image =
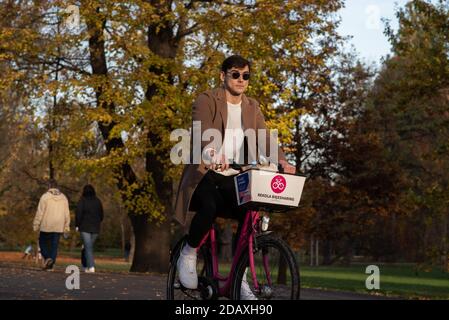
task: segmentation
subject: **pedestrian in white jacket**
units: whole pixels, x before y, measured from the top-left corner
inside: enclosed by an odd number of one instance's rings
[[[41,196],[36,214],[33,223],[33,231],[39,231],[39,244],[44,261],[44,270],[51,270],[56,261],[59,239],[62,233],[66,233],[70,231],[70,214],[68,201],[66,197],[58,188],[55,180],[49,180],[49,190]]]

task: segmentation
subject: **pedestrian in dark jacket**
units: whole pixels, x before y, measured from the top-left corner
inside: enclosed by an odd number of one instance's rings
[[[95,266],[93,252],[94,243],[100,231],[100,226],[104,216],[102,204],[100,200],[96,195],[95,188],[89,184],[84,186],[82,196],[77,206],[76,213],[76,228],[80,233],[84,244],[84,248],[86,265],[85,272],[95,272]]]

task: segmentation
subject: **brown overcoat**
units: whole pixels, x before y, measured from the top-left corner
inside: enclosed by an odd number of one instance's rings
[[[201,93],[193,104],[192,115],[192,121],[201,121],[201,136],[206,129],[213,128],[219,130],[223,140],[227,119],[227,101],[224,87],[221,87]],[[175,219],[185,226],[187,221],[187,217],[189,213],[194,213],[195,208],[191,208],[191,198],[197,186],[208,170],[203,162],[200,164],[189,164],[185,165],[180,182],[177,194],[175,206]],[[243,95],[241,107],[242,109],[242,122],[244,130],[251,128],[256,130],[259,129],[267,129],[264,117],[256,100]],[[269,145],[270,147],[270,136],[267,131],[266,137],[257,137],[258,142],[261,138],[265,138],[266,148],[266,154],[270,154]],[[285,155],[278,146],[278,160],[285,160]],[[201,141],[201,150],[210,143],[210,141]]]

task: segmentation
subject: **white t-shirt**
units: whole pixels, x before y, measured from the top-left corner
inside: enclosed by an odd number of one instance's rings
[[[242,113],[241,102],[238,104],[232,104],[227,101],[227,124],[225,129],[225,133],[222,147],[220,153],[224,153],[227,159],[233,161],[238,162],[240,157],[240,151],[244,141],[244,134],[242,122]],[[221,174],[228,176],[229,175],[233,175],[239,172],[235,170],[231,168],[224,171],[215,171]]]

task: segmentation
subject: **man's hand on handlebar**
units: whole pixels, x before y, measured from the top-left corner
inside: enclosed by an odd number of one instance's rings
[[[295,166],[290,165],[287,161],[283,160],[279,160],[279,163],[282,167],[284,171],[284,173],[290,174],[294,174],[296,173],[296,169]]]
[[[207,166],[208,169],[220,171],[224,171],[228,169],[230,165],[229,161],[226,158],[224,154],[213,154],[211,163]]]
[[[221,153],[216,153],[215,149],[210,149],[208,155],[211,160],[210,164],[206,165],[206,168],[211,170],[218,171],[222,172],[232,167],[237,170],[242,170],[241,166],[234,164],[228,159],[227,159],[225,155]],[[296,170],[295,166],[290,165],[287,161],[283,160],[279,160],[278,166],[282,168],[281,172],[288,174],[295,174]],[[235,165],[239,168],[234,168]]]

